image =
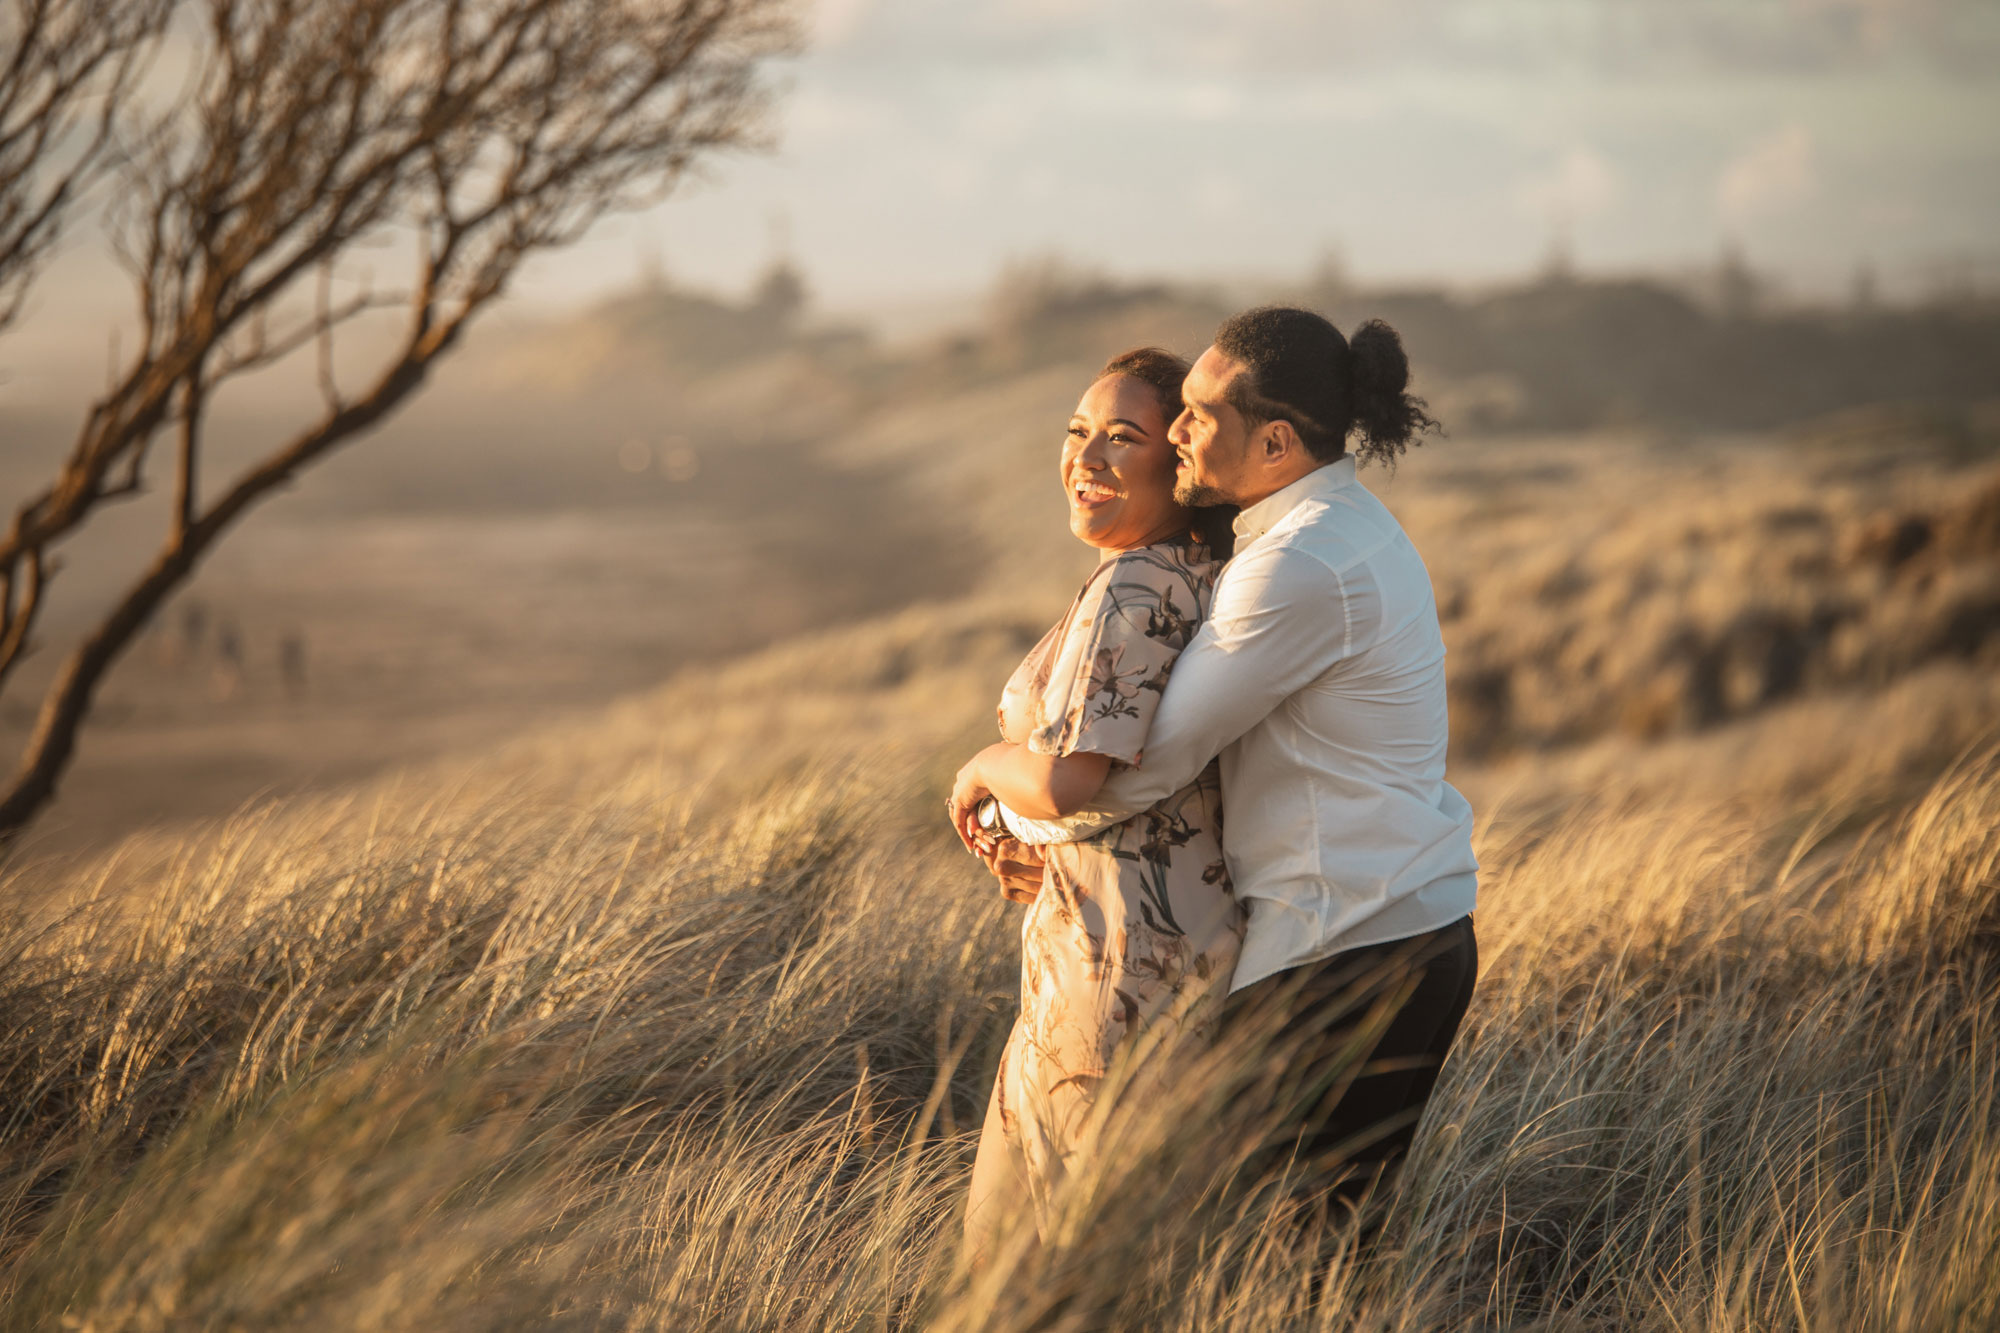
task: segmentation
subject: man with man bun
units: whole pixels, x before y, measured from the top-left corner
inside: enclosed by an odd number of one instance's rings
[[[1183,385],[1185,409],[1168,433],[1179,457],[1175,498],[1186,505],[1238,505],[1236,553],[1216,586],[1211,614],[1174,666],[1138,766],[1115,768],[1086,814],[1119,818],[1147,809],[1221,756],[1225,860],[1249,919],[1221,1040],[1270,1040],[1283,1056],[1286,1098],[1297,1133],[1276,1146],[1307,1168],[1308,1185],[1356,1199],[1405,1153],[1469,1001],[1477,967],[1472,810],[1444,777],[1448,726],[1442,637],[1428,571],[1395,517],[1355,478],[1358,461],[1392,462],[1434,422],[1407,392],[1408,363],[1396,332],[1378,320],[1362,325],[1350,341],[1317,313],[1273,306],[1238,314],[1223,324]]]

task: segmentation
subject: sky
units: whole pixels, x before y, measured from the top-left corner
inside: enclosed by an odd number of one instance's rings
[[[809,12],[806,51],[780,68],[775,152],[716,163],[703,180],[645,214],[607,222],[580,246],[525,273],[518,301],[571,306],[629,284],[650,266],[697,287],[739,290],[780,251],[796,259],[824,307],[856,313],[977,294],[1004,264],[1051,257],[1129,277],[1300,275],[1331,254],[1358,280],[1481,283],[1534,271],[1561,245],[1582,271],[1672,270],[1710,263],[1729,245],[1805,292],[1840,293],[1866,264],[1886,289],[1920,289],[1954,268],[2000,276],[2000,0],[823,0]]]
[[[1360,284],[1506,282],[1540,270],[1558,248],[1583,273],[1686,273],[1733,250],[1801,297],[1842,298],[1865,267],[1883,296],[1920,295],[1955,277],[2000,292],[2000,0],[806,0],[800,54],[774,65],[773,151],[718,158],[655,209],[607,220],[576,246],[532,262],[488,322],[520,322],[587,306],[656,272],[695,289],[740,294],[781,254],[797,263],[822,311],[912,333],[962,321],[1005,266],[1051,259],[1125,278],[1288,282],[1335,261]],[[130,287],[100,245],[80,242],[56,261],[35,292],[33,337],[17,329],[0,370],[18,389],[59,367],[104,362],[107,330],[130,319]]]

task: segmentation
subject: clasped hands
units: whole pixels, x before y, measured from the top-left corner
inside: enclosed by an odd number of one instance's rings
[[[961,841],[999,881],[1003,898],[1025,904],[1034,902],[1041,888],[1046,858],[1042,848],[1021,843],[1014,838],[978,827],[976,808],[991,791],[981,773],[981,760],[991,751],[1011,748],[1003,742],[977,754],[960,769],[947,802],[950,821]]]

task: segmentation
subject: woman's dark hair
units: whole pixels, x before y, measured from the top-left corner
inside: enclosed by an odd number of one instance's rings
[[[1271,306],[1246,311],[1223,322],[1213,340],[1218,349],[1247,368],[1230,383],[1226,400],[1255,425],[1278,420],[1290,422],[1314,457],[1329,463],[1345,454],[1348,436],[1358,434],[1357,459],[1390,464],[1423,433],[1440,429],[1421,400],[1407,393],[1409,366],[1399,335],[1382,320],[1368,320],[1348,339],[1319,314],[1293,307]]]
[[[1192,367],[1190,363],[1166,349],[1148,346],[1131,349],[1111,358],[1098,372],[1097,380],[1114,374],[1131,376],[1147,384],[1156,394],[1166,426],[1171,426],[1183,410],[1183,384]],[[1226,559],[1232,554],[1234,538],[1233,521],[1238,511],[1236,506],[1222,505],[1192,508],[1194,536],[1211,548],[1218,558]]]
[[[1163,348],[1149,346],[1131,349],[1110,358],[1095,376],[1100,379],[1113,375],[1126,375],[1139,379],[1152,388],[1159,403],[1165,423],[1170,426],[1183,410],[1182,386],[1191,368],[1191,363]]]

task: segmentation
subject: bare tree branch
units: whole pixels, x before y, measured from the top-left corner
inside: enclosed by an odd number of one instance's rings
[[[185,99],[132,135],[115,209],[116,252],[133,277],[140,346],[85,418],[54,483],[19,507],[0,544],[6,623],[0,627],[0,685],[13,664],[6,644],[26,644],[45,578],[41,553],[83,525],[107,498],[137,489],[144,455],[161,430],[179,425],[175,511],[159,554],[57,674],[13,786],[0,799],[1,840],[51,797],[97,683],[124,645],[244,509],[327,453],[372,428],[420,389],[431,368],[533,254],[570,243],[606,213],[661,198],[696,162],[715,151],[756,145],[767,99],[757,71],[794,40],[785,0],[203,0],[201,45]],[[325,414],[205,501],[200,483],[201,425],[216,396],[232,379],[281,360],[313,342]],[[417,245],[403,335],[368,373],[366,391],[346,402],[333,377],[332,341],[338,326],[388,302],[366,289],[336,301],[343,264],[360,246],[402,235]],[[16,0],[24,11],[77,0]]]
[[[172,0],[5,0],[0,5],[0,52],[8,53],[0,67],[0,331],[14,322],[38,271],[58,243],[68,213],[101,177],[117,129],[118,115],[172,9]]]
[[[408,296],[395,293],[375,294],[365,289],[344,301],[316,309],[313,315],[278,335],[270,335],[267,321],[256,321],[250,326],[248,336],[224,350],[213,376],[218,381],[235,377],[280,362],[310,343],[329,345],[331,336],[340,326],[370,311],[396,308],[407,304]]]
[[[15,605],[15,570],[8,573],[5,625],[0,634],[0,669],[9,668],[24,652],[27,645],[27,634],[35,619],[43,590],[45,570],[41,551],[34,551],[24,560],[20,572],[22,584],[18,606]]]
[[[183,545],[195,522],[198,504],[200,435],[204,417],[208,384],[199,365],[190,372],[182,386],[181,428],[178,445],[175,494],[169,541],[169,545]]]

